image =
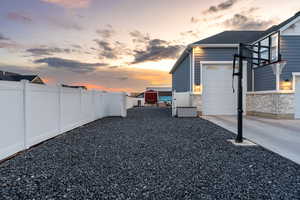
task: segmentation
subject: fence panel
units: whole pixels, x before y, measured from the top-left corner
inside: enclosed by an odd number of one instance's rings
[[[125,93],[106,93],[106,101],[105,99],[106,106],[104,106],[108,108],[108,112],[110,115],[111,116],[120,116],[120,112],[122,117],[124,114],[124,110],[126,110],[126,98]],[[119,103],[122,102],[121,104]]]
[[[76,127],[82,125],[82,121],[83,119],[81,115],[81,94],[79,89],[67,88],[62,88],[61,99],[62,109],[61,124],[63,132],[65,132],[71,130]]]
[[[97,119],[100,119],[106,116],[107,116],[106,111],[107,108],[105,106],[105,102],[104,104],[105,98],[105,93],[101,92],[97,92],[94,97],[96,105],[97,117]]]
[[[24,149],[24,107],[23,102],[24,104],[23,93],[23,84],[19,82],[15,83],[6,81],[0,81],[0,103],[1,107],[0,124],[1,129],[0,132],[0,160],[13,154]]]
[[[92,109],[96,106],[94,106],[93,93],[92,91],[88,91],[82,90],[81,93],[81,103],[82,117],[84,121],[84,123],[88,123],[96,119],[95,116],[94,109]]]
[[[81,89],[65,88],[58,86],[50,86],[31,84],[27,81],[18,82],[0,81],[0,103],[2,106],[0,118],[0,125],[1,129],[0,134],[0,160],[8,157],[16,153],[48,139],[87,123],[104,117],[113,116],[126,116],[126,102],[125,93],[115,93],[95,91],[86,91]]]
[[[58,87],[54,87],[42,85],[28,83],[26,86],[25,98],[26,112],[26,146],[27,148],[40,142],[55,136],[60,133],[60,127],[59,117],[60,113],[59,102],[59,91]]]

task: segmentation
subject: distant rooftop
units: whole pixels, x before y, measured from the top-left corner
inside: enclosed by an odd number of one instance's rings
[[[37,83],[41,84],[44,84],[41,78],[37,75],[23,75],[15,73],[10,72],[0,71],[0,80],[9,81],[14,81],[29,80],[27,81]]]

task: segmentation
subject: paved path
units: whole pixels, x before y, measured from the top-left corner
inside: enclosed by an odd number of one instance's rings
[[[199,118],[187,119],[171,118],[170,109],[142,108],[129,110],[128,118],[108,118],[97,121],[76,129],[44,143],[0,165],[0,199],[133,199],[155,199],[159,200],[192,199],[300,199],[300,166],[276,154],[257,146],[243,147],[233,145],[226,140],[236,137],[232,133],[208,121]]]
[[[264,147],[285,157],[299,164],[300,166],[300,120],[284,120],[268,119],[248,116],[244,118],[244,137]],[[223,127],[233,132],[233,133],[237,133],[237,120],[235,116],[208,116],[204,118]]]

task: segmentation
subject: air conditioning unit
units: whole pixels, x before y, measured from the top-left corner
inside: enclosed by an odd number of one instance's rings
[[[177,112],[177,117],[197,117],[197,107],[178,107],[176,108]]]

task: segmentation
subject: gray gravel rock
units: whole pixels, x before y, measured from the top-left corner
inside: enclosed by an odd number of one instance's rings
[[[121,199],[149,199],[153,200],[196,199],[300,199],[300,166],[276,154],[266,150],[259,146],[243,147],[234,146],[226,140],[235,138],[233,134],[220,127],[200,118],[171,118],[171,110],[162,108],[136,108],[129,110],[127,118],[107,118],[96,121],[61,135],[5,162],[0,165],[0,199]]]

